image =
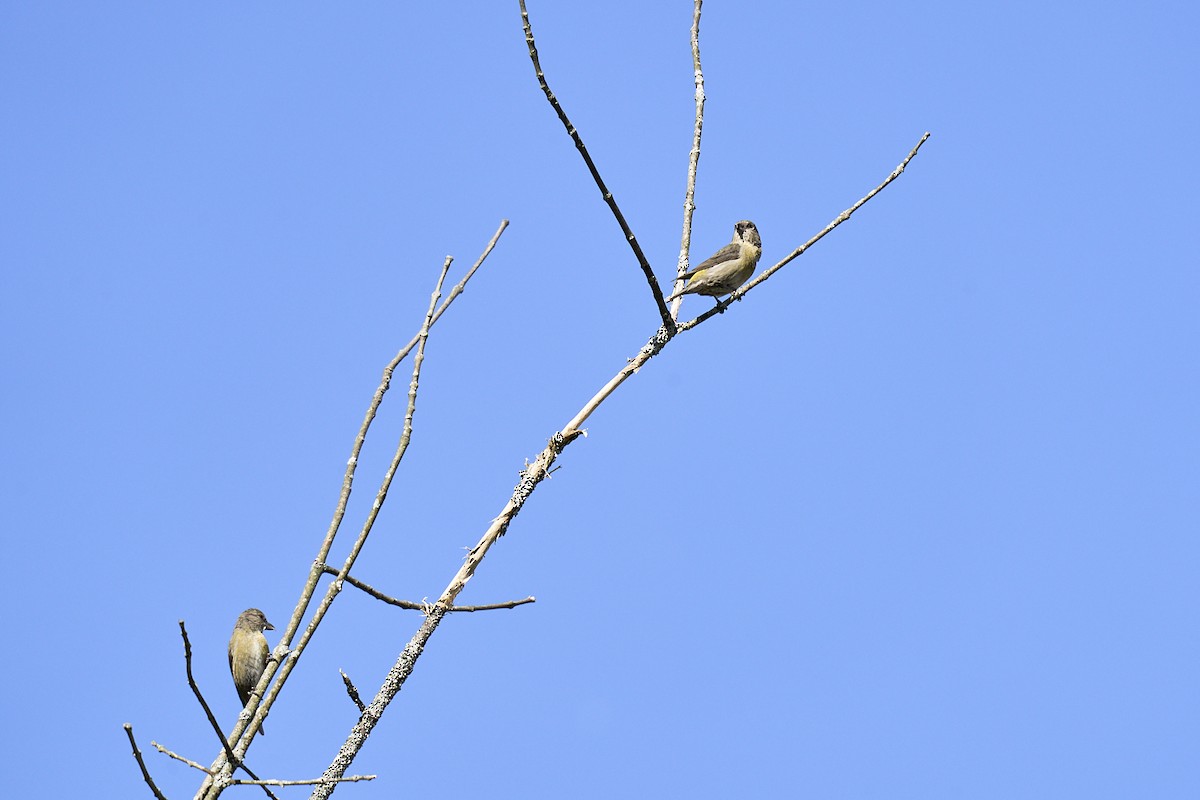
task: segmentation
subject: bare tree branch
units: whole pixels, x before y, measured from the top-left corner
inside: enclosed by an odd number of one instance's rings
[[[211,776],[212,772],[201,764],[176,753],[153,740],[150,744],[161,753],[175,760],[177,760],[197,770],[205,773]]]
[[[422,333],[418,332],[409,343],[402,348],[385,368],[381,381],[375,392],[353,444],[351,454],[348,460],[338,501],[331,522],[316,558],[307,583],[287,628],[281,638],[281,644],[290,644],[314,594],[334,540],[345,515],[359,458],[366,436],[389,387],[394,370],[421,340]],[[506,218],[501,223],[475,263],[462,279],[449,293],[428,322],[428,327],[432,328],[453,301],[463,293],[466,285],[494,248],[510,222]]]
[[[682,288],[681,277],[688,269],[693,215],[695,207],[694,201],[695,187],[699,161],[705,99],[703,70],[700,57],[699,34],[702,0],[695,0],[691,33],[691,43],[693,59],[695,90],[695,117],[692,147],[689,153],[689,162],[684,207],[684,217],[680,250],[677,266],[677,274],[672,294]],[[673,318],[677,317],[683,299],[681,295],[673,302],[671,310]]]
[[[235,756],[216,718],[200,690],[192,673],[192,640],[187,637],[187,627],[183,620],[179,620],[179,633],[184,639],[184,662],[187,667],[187,685],[192,687],[192,691],[204,712],[224,749],[228,762],[245,771],[247,775],[258,781],[258,776]],[[158,748],[158,752],[164,753],[212,776],[211,770],[177,754],[151,740],[150,744]],[[265,785],[263,790],[270,799],[279,800]],[[258,727],[262,727],[261,721]]]
[[[724,300],[718,302],[716,306],[701,314],[694,319],[679,325],[678,331],[682,333],[691,329],[715,315],[722,313],[730,304],[741,299],[747,292],[768,279],[781,268],[805,252],[814,244],[834,229],[849,219],[851,215],[901,175],[931,134],[926,132],[911,151],[886,179],[840,214],[823,229],[798,248],[771,267],[761,273],[746,284],[733,292]]]
[[[231,748],[219,724],[197,685],[194,679],[192,667],[192,651],[184,620],[180,619],[178,623],[183,641],[187,679],[188,683],[205,714],[226,753],[226,757],[234,764],[240,764],[234,756]]]
[[[373,396],[353,444],[344,475],[342,487],[332,520],[316,557],[307,583],[287,628],[281,638],[281,645],[290,644],[308,607],[326,563],[326,559],[345,515],[360,454],[368,432],[390,384],[394,370],[399,364],[421,341],[422,333],[418,332],[409,343],[402,348],[384,369],[382,379]],[[467,284],[490,254],[509,224],[506,218],[501,223],[472,267],[451,290],[428,321],[428,328],[432,328],[456,298],[463,293]],[[422,330],[427,335],[429,329],[422,325]]]
[[[365,705],[362,701],[359,692],[345,671],[338,669],[341,676],[348,695],[351,700],[356,706],[361,714],[365,709]]]
[[[625,219],[613,195],[604,182],[579,133],[569,119],[560,103],[548,85],[540,63],[525,1],[519,0],[521,14],[528,49],[540,87],[577,148],[601,193],[604,200],[611,210],[645,275],[665,327],[673,329],[674,321],[666,305],[656,277],[636,238]]]
[[[381,601],[403,609],[427,612],[430,606],[429,602],[419,602],[404,600],[392,597],[376,589],[370,585],[351,576],[344,576],[345,582]],[[522,605],[537,602],[533,595],[523,599],[491,604],[468,606],[454,606],[449,609],[450,613],[506,609],[511,609]],[[326,565],[324,573],[337,576],[339,571]]]
[[[236,780],[231,783],[238,785],[258,785],[266,787],[267,785],[278,786],[291,786],[310,785],[326,783],[332,780],[339,783],[343,783],[375,780],[378,775],[356,775],[333,779],[322,778],[299,780]]]
[[[127,723],[122,724],[128,738],[132,749],[132,753],[141,771],[144,780],[158,800],[166,800],[165,796],[160,791],[149,773],[137,744],[133,733],[131,724]]]
[[[387,489],[411,437],[412,423],[421,366],[423,362],[425,345],[434,311],[449,264],[448,258],[431,299],[429,310],[420,334],[420,343],[415,357],[403,432],[395,455],[361,534],[344,563],[340,572],[331,585],[326,597],[310,622],[309,631],[313,630],[338,592],[358,553],[374,520],[386,497]],[[342,777],[394,693],[381,703],[379,695],[360,717],[359,722],[354,729],[361,732],[351,753],[345,743],[336,762],[340,767],[336,774],[332,774],[332,768],[328,768],[323,776],[323,781],[314,788],[313,796],[328,796],[336,786],[336,780]],[[434,614],[430,614],[425,621],[435,618]],[[442,614],[437,614],[436,619],[440,621]],[[418,653],[411,658],[415,663]],[[397,684],[395,692],[400,691]]]
[[[454,605],[449,610],[450,613],[471,613],[485,611],[517,608],[519,606],[536,602],[536,597],[530,596],[522,599],[490,604],[474,605]]]
[[[304,779],[294,780],[272,779],[261,779],[251,773],[252,778],[248,780],[244,779],[233,779],[228,781],[228,785],[245,785],[261,787],[267,795],[275,800],[280,800],[268,787],[276,786],[310,785],[322,782],[324,779]],[[202,765],[192,760],[182,756],[155,742],[150,743],[160,752],[193,768],[211,775],[208,769]],[[360,775],[338,779],[339,782],[353,782],[376,779],[376,775]]]

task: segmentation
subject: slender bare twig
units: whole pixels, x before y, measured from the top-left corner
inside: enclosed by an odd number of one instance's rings
[[[427,641],[446,613],[444,608],[436,604],[431,609],[418,631],[402,651],[396,662],[390,670],[376,696],[359,718],[331,764],[327,768],[322,777],[327,782],[318,784],[310,795],[310,800],[322,800],[329,797],[337,786],[333,781],[343,776],[391,701],[400,690],[419,658]]]
[[[246,772],[251,778],[257,780],[258,776],[236,757],[219,724],[201,692],[194,678],[192,667],[192,649],[184,620],[178,621],[184,646],[186,672],[189,685],[205,713],[225,752],[227,762],[235,765]],[[209,775],[213,774],[211,770],[166,749],[152,741],[154,746],[164,753],[191,765]],[[264,790],[270,798],[278,800],[264,785]]]
[[[394,370],[419,342],[422,335],[418,332],[409,343],[402,348],[384,369],[381,381],[373,396],[354,441],[343,479],[342,487],[327,534],[320,547],[308,579],[289,624],[279,642],[283,645],[289,645],[293,639],[317,587],[328,554],[345,515],[360,454],[370,427],[389,387]],[[467,284],[494,248],[510,222],[506,219],[501,221],[500,225],[474,264],[457,285],[453,287],[429,321],[429,327],[433,326],[456,298],[463,293]]]
[[[672,294],[681,288],[681,277],[688,269],[693,215],[695,207],[694,201],[695,187],[699,161],[705,99],[703,70],[701,64],[699,42],[699,29],[701,14],[702,0],[695,0],[691,33],[691,44],[693,59],[696,107],[692,147],[689,154],[689,163],[685,195],[683,228],[675,282]],[[677,314],[683,299],[681,295],[673,301],[671,309],[674,318]]]
[[[143,759],[142,754],[136,743],[131,724],[126,723],[122,725],[126,733],[132,748],[132,753],[139,767],[145,781],[155,796],[159,800],[167,800],[161,792],[156,785],[147,768]]]
[[[931,136],[930,132],[925,132],[914,147],[886,179],[840,214],[815,236],[774,265],[761,273],[734,293],[739,296],[743,295],[752,288],[765,281],[785,265],[800,255],[835,228],[848,220],[856,211],[873,198],[891,183],[903,174],[908,165],[917,154],[921,147]]]
[[[887,178],[838,216],[813,237],[778,262],[732,293],[724,301],[719,301],[717,305],[693,319],[679,325],[678,332],[683,333],[717,314],[723,313],[726,308],[735,301],[739,300],[748,292],[771,277],[774,273],[809,249],[815,243],[851,217],[851,215],[901,175],[931,134],[926,132],[911,151]]]
[[[348,676],[344,671],[339,669],[344,685],[351,700],[356,706],[361,714],[365,710],[365,706],[356,687]]]
[[[211,778],[214,774],[211,770],[196,762],[172,751],[152,740],[151,744],[162,753],[173,759],[178,760],[197,770],[204,772]],[[251,780],[230,780],[229,784],[259,785],[271,800],[280,800],[268,787],[268,783],[272,785],[272,781],[263,781],[243,764],[238,766],[251,776]]]
[[[211,779],[215,774],[212,770],[165,747],[152,740],[151,744],[161,753],[171,758],[182,762],[193,768],[205,773]],[[235,761],[238,767],[244,771],[252,778],[250,780],[243,783],[252,784],[261,781],[256,774],[239,761]],[[273,800],[280,800],[267,786],[260,783],[267,796]],[[236,780],[230,780],[229,784],[243,782]]]
[[[420,373],[423,365],[425,349],[430,327],[444,281],[451,263],[451,258],[447,256],[433,292],[423,326],[418,336],[419,341],[414,359],[402,432],[392,459],[386,471],[371,508],[357,538],[353,544],[341,567],[301,638],[299,646],[304,647],[339,592],[342,584],[363,546],[386,499],[392,481],[411,440]]]
[[[430,604],[426,602],[419,602],[404,600],[392,597],[376,589],[370,585],[347,574],[344,581],[367,594],[381,601],[403,609],[426,612]],[[522,605],[537,602],[533,595],[523,599],[506,601],[499,603],[468,606],[454,606],[449,609],[450,613],[483,611],[488,610],[511,609]],[[337,576],[339,571],[326,565],[324,573]]]
[[[395,356],[385,367],[380,383],[373,396],[354,441],[343,479],[342,487],[327,534],[320,547],[308,580],[287,629],[281,637],[280,645],[290,645],[314,594],[334,540],[345,515],[360,454],[365,442],[368,431],[389,388],[393,372],[402,360],[420,343],[422,333],[418,332]],[[456,298],[463,293],[467,284],[490,254],[509,224],[508,220],[504,218],[474,264],[451,290],[429,320],[428,327],[432,328]]]
[[[189,637],[186,628],[184,620],[180,619],[178,623],[183,641],[186,671],[188,683],[224,749],[227,757],[231,762],[243,767],[234,756],[233,752],[219,724],[197,685],[194,678],[192,667],[192,651]]]
[[[229,781],[229,785],[249,785],[262,787],[269,797],[279,800],[268,787],[277,786],[311,785],[322,782],[322,778],[312,779],[286,780],[280,779],[261,779],[255,776],[248,780],[244,779],[234,779]],[[192,760],[182,756],[153,741],[151,743],[158,751],[195,769],[210,774],[208,769],[202,765]],[[361,775],[345,777],[337,780],[340,782],[353,782],[376,779],[377,775]]]
[[[176,753],[153,740],[150,744],[161,753],[171,758],[179,761],[197,770],[205,773],[209,775],[213,774],[209,768],[205,767],[201,764]]]
[[[626,240],[629,244],[647,280],[664,325],[669,329],[673,327],[674,321],[666,305],[656,277],[635,236],[625,219],[611,191],[607,188],[578,131],[571,122],[561,104],[549,87],[540,63],[525,1],[519,0],[520,10],[529,54],[533,64],[539,85],[569,135],[575,144],[602,196],[617,221]]]
[[[419,336],[420,340],[415,356],[403,431],[397,450],[387,471],[382,485],[358,539],[354,544],[338,575],[331,584],[326,597],[316,611],[305,635],[310,636],[341,587],[344,580],[352,566],[386,497],[387,489],[410,440],[421,367],[424,360],[424,352],[432,318],[449,265],[448,258],[432,295],[428,312]],[[378,706],[378,696],[361,716],[355,730],[361,730],[361,735],[353,749],[354,754],[358,752],[386,705]],[[314,788],[312,796],[328,796],[336,787],[334,780],[343,776],[354,756],[350,754],[343,763],[339,759],[340,768],[335,775],[329,768],[323,776],[325,780]],[[338,756],[346,752],[348,746],[344,745]],[[434,617],[431,613],[425,621]]]
[[[153,741],[150,743],[163,754],[180,761],[212,777],[214,772],[199,763],[178,754]],[[280,800],[268,787],[271,781],[263,781],[243,764],[238,762],[238,766],[251,776],[251,780],[246,781],[240,780],[231,780],[229,784],[240,783],[251,785],[259,785],[271,800]]]
[[[536,602],[536,597],[530,596],[522,599],[490,604],[472,605],[455,605],[450,607],[449,613],[471,613],[485,611],[515,608],[519,606]]]
[[[327,783],[331,781],[342,783],[376,780],[377,775],[356,775],[332,779],[322,778],[299,780],[237,780],[230,782],[237,785],[286,786],[313,785]]]

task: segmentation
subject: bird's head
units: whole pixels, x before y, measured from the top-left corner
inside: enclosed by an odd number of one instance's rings
[[[257,632],[265,630],[274,630],[274,626],[267,620],[264,613],[260,610],[255,608],[251,608],[243,612],[239,617],[236,626],[249,630]]]
[[[735,240],[742,241],[757,247],[761,247],[761,237],[754,223],[748,220],[741,220],[735,224]]]

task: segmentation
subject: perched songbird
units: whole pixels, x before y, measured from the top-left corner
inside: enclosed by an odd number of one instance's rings
[[[269,645],[262,631],[274,630],[274,626],[270,624],[261,610],[251,607],[239,615],[229,643],[228,653],[231,672],[243,709],[249,700],[250,694],[262,677],[269,654]]]
[[[685,287],[666,298],[668,302],[682,295],[692,293],[715,297],[729,293],[741,286],[753,273],[761,254],[761,239],[755,224],[747,219],[736,223],[732,242],[724,247],[697,267],[678,277],[689,280]]]

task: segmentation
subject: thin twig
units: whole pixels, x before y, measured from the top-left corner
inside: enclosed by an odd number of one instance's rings
[[[523,599],[490,604],[472,605],[455,605],[450,607],[449,613],[470,613],[484,611],[507,609],[515,608],[519,606],[536,602],[536,598],[533,595]]]
[[[688,269],[693,216],[695,207],[694,200],[695,188],[700,152],[705,99],[703,73],[700,56],[699,34],[702,0],[695,0],[691,33],[691,44],[693,59],[696,107],[692,147],[689,154],[689,163],[685,195],[683,228],[675,282],[672,293],[677,292],[682,286],[681,277]],[[672,317],[676,317],[683,299],[680,295],[672,304]]]
[[[259,785],[270,799],[275,800],[280,799],[267,787],[275,782],[260,779],[242,763],[238,766],[251,776],[251,780],[231,780],[229,784]],[[162,753],[167,756],[180,761],[192,767],[205,773],[211,777],[213,773],[202,765],[192,760],[182,756],[152,741],[152,745]]]
[[[344,685],[351,700],[356,706],[361,714],[365,709],[365,705],[362,701],[359,692],[345,671],[338,669],[343,681]]]
[[[423,651],[426,643],[446,613],[444,607],[434,604],[419,629],[406,646],[389,672],[376,696],[361,715],[337,754],[322,776],[324,783],[318,784],[310,795],[310,800],[324,800],[330,796],[336,787],[335,781],[343,776],[391,701],[399,692]]]
[[[348,575],[343,578],[345,582],[381,601],[403,609],[424,612],[428,610],[430,604],[426,602],[417,602],[399,599],[388,595],[376,589],[370,585],[354,577]],[[464,606],[454,606],[449,609],[450,613],[461,612],[469,612],[504,609],[510,609],[522,605],[537,602],[533,596],[522,599],[484,605]],[[339,571],[326,565],[324,572],[330,575],[338,575]]]
[[[828,225],[802,245],[768,269],[740,288],[731,293],[729,297],[695,318],[679,325],[678,330],[681,333],[691,329],[710,318],[721,313],[734,302],[741,299],[747,292],[768,279],[781,268],[805,252],[814,244],[847,220],[860,208],[901,175],[922,146],[930,137],[930,133],[926,132],[911,151],[886,179],[831,221]]]
[[[365,442],[367,434],[388,389],[395,369],[420,341],[422,333],[418,332],[396,355],[385,367],[380,383],[373,396],[354,441],[343,479],[343,483],[334,514],[292,618],[280,641],[281,645],[290,645],[317,587],[322,570],[345,515],[360,454]],[[428,327],[432,328],[455,299],[463,293],[467,284],[497,244],[500,237],[510,222],[504,218],[474,264],[457,285],[453,287],[428,322]]]
[[[204,712],[225,751],[226,757],[231,763],[244,767],[234,755],[231,746],[214,715],[198,687],[193,675],[192,662],[192,649],[184,620],[180,619],[178,623],[183,641],[186,671],[189,686]],[[205,772],[211,773],[208,769],[204,769]],[[255,777],[251,772],[247,769],[248,773]]]
[[[333,782],[338,783],[366,781],[375,780],[378,775],[356,775],[333,779],[323,778],[300,780],[237,780],[230,782],[237,785],[286,786],[315,785]]]
[[[258,776],[235,755],[211,709],[202,694],[194,678],[192,666],[192,650],[184,619],[178,622],[184,646],[186,672],[189,685],[205,713],[225,752],[227,763],[231,763],[243,770],[253,779],[257,780]],[[153,742],[151,743],[163,753],[187,763],[209,775],[213,774],[212,770],[176,754]],[[264,791],[274,800],[278,800],[272,792],[264,786]]]
[[[395,356],[384,368],[382,379],[373,396],[354,441],[343,479],[342,487],[329,528],[316,557],[306,585],[289,624],[280,641],[283,646],[290,644],[314,594],[334,540],[345,515],[360,454],[365,442],[367,434],[385,395],[389,388],[393,372],[399,364],[421,341],[422,333],[418,332]],[[471,268],[450,291],[428,321],[428,328],[432,328],[456,298],[463,293],[467,284],[493,250],[509,224],[508,220],[504,218]]]
[[[421,330],[411,378],[403,431],[395,453],[368,516],[339,573],[329,587],[325,597],[315,612],[302,640],[304,644],[321,620],[341,588],[342,584],[362,548],[387,494],[388,488],[411,439],[413,418],[425,348],[432,319],[450,263],[447,257],[431,298],[428,312]],[[341,763],[340,770],[335,775],[327,768],[325,779],[341,778],[382,712],[381,706],[373,716],[372,708],[376,707],[377,698],[360,717],[361,737],[352,754],[348,754],[344,762],[339,761],[347,749],[345,744],[334,763]],[[328,796],[337,784],[327,781],[316,786],[312,797]],[[435,616],[430,613],[426,621]]]
[[[193,768],[205,773],[211,778],[214,774],[211,770],[196,762],[172,751],[152,740],[151,744],[160,752],[169,757],[182,762]],[[229,784],[240,783],[248,785],[260,785],[267,796],[273,800],[280,800],[268,787],[271,781],[263,781],[243,764],[237,765],[251,776],[251,780],[230,780]]]
[[[229,781],[229,785],[252,785],[262,787],[270,797],[278,799],[267,787],[271,786],[311,785],[324,782],[323,778],[311,779],[288,780],[276,779],[263,779],[253,776],[251,780],[237,779]],[[202,765],[192,760],[182,756],[153,741],[150,743],[160,752],[193,768],[209,774],[209,770]],[[377,775],[359,775],[337,779],[338,782],[353,782],[376,779]]]
[[[539,85],[569,135],[575,144],[602,196],[617,221],[626,240],[630,245],[650,287],[664,326],[673,329],[674,321],[666,305],[656,277],[635,236],[625,219],[613,195],[604,182],[578,131],[570,121],[561,104],[549,87],[540,63],[525,1],[519,0],[521,15],[529,54],[533,64]]]
[[[160,791],[149,773],[137,744],[133,733],[131,724],[127,723],[122,725],[126,733],[132,748],[132,753],[140,769],[144,780],[158,800],[166,800],[165,796]]]
[[[150,744],[161,753],[171,758],[179,761],[193,768],[209,775],[213,774],[210,769],[205,767],[201,764],[176,753],[160,744],[153,740]]]

